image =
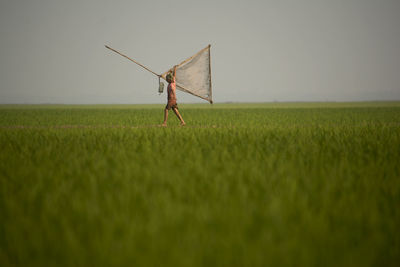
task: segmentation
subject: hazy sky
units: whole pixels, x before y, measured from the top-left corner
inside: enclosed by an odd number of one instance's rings
[[[168,1],[58,0],[0,0],[0,103],[165,103],[166,95],[158,95],[158,79],[150,73],[105,48],[105,43],[123,52],[159,73],[163,72],[211,43],[213,95],[215,102],[235,101],[337,101],[400,100],[400,0],[332,0],[196,1]],[[193,96],[179,92],[178,102],[206,102]]]

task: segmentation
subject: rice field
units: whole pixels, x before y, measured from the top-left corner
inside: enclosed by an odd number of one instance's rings
[[[400,102],[361,102],[357,103],[269,103],[247,104],[183,104],[178,106],[188,126],[181,127],[171,111],[168,128],[158,127],[163,118],[163,105],[0,105],[0,266],[286,266],[398,266],[400,259]]]

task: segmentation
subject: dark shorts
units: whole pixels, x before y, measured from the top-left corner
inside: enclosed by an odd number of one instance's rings
[[[165,109],[170,110],[171,108],[176,109],[174,108],[178,109],[178,106],[176,102],[168,102],[168,103],[165,108]]]

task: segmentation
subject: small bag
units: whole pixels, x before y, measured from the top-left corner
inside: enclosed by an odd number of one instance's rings
[[[159,78],[159,86],[158,93],[161,94],[163,93],[164,87],[164,83],[160,81],[162,80]]]

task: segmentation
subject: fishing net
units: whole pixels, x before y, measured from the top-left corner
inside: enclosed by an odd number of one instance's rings
[[[209,45],[197,53],[193,56],[185,60],[176,66],[176,84],[178,89],[182,91],[186,92],[199,97],[208,101],[212,104],[211,77],[210,47]],[[163,78],[167,77],[165,76],[173,69],[171,69],[166,72],[162,74]]]
[[[211,72],[210,49],[211,45],[208,45],[207,47],[201,50],[193,56],[185,60],[178,65],[176,69],[176,84],[178,89],[196,96],[213,103],[212,99]],[[105,47],[124,57],[140,66],[148,71],[152,73],[160,78],[166,79],[166,76],[172,69],[169,70],[161,75],[161,76],[156,73],[133,59],[110,47],[106,45]],[[160,95],[164,89],[164,84],[159,80],[159,87],[158,91]]]

